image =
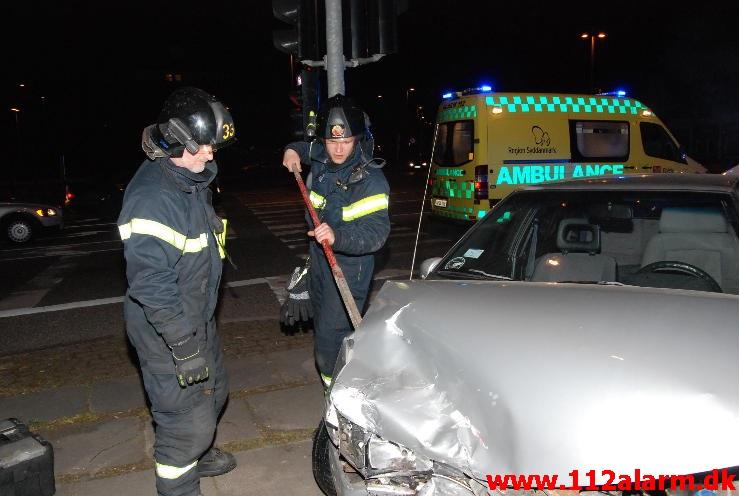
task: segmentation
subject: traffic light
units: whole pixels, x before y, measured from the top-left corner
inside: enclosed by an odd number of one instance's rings
[[[273,15],[281,21],[294,26],[293,28],[276,30],[273,33],[273,41],[276,48],[281,51],[297,56],[299,60],[320,60],[325,52],[325,43],[320,43],[318,34],[323,24],[319,13],[319,0],[273,0]]]
[[[387,55],[397,52],[397,15],[407,9],[406,3],[398,0],[342,0],[345,52],[348,58],[356,59],[369,57],[375,54]]]
[[[375,54],[387,54],[397,53],[397,15],[407,10],[407,0],[342,0],[344,52],[347,59],[356,59],[369,57]],[[287,29],[278,29],[273,32],[273,41],[276,48],[285,53],[296,55],[299,60],[321,61],[326,53],[325,26],[325,2],[321,0],[273,0],[273,13],[276,18],[294,27]]]

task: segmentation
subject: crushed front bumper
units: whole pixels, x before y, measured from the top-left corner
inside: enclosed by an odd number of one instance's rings
[[[428,480],[420,483],[415,488],[411,488],[407,485],[395,483],[390,477],[379,477],[365,480],[355,472],[346,472],[337,447],[331,444],[329,448],[329,456],[330,466],[336,492],[338,496],[481,496],[490,494],[484,486],[469,478],[468,486],[453,479],[435,474]]]

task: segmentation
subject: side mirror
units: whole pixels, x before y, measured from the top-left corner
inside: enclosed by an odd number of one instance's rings
[[[422,279],[425,279],[435,268],[441,260],[441,257],[433,257],[435,258],[430,258],[423,261],[420,266],[419,272]]]

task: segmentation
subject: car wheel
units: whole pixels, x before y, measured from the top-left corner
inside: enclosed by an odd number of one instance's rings
[[[331,496],[336,496],[336,492],[330,467],[329,456],[329,450],[331,442],[323,420],[321,420],[314,434],[312,452],[312,468],[314,477],[317,484],[324,494]]]
[[[19,217],[10,220],[5,223],[5,232],[8,238],[11,242],[20,244],[28,242],[34,237],[36,228],[32,220]]]

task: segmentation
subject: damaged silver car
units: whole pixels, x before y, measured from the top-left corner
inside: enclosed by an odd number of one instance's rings
[[[505,198],[467,233],[445,257],[425,262],[422,280],[387,282],[374,300],[359,329],[345,340],[327,399],[325,416],[314,443],[314,475],[326,494],[436,496],[501,494],[494,486],[497,476],[557,476],[557,485],[538,489],[551,492],[586,490],[641,493],[623,486],[609,486],[609,474],[666,475],[698,475],[717,469],[735,473],[739,463],[739,333],[739,178],[728,175],[664,175],[588,179],[527,187]],[[648,493],[691,494],[698,488],[668,486]],[[533,492],[503,477],[510,495]]]

